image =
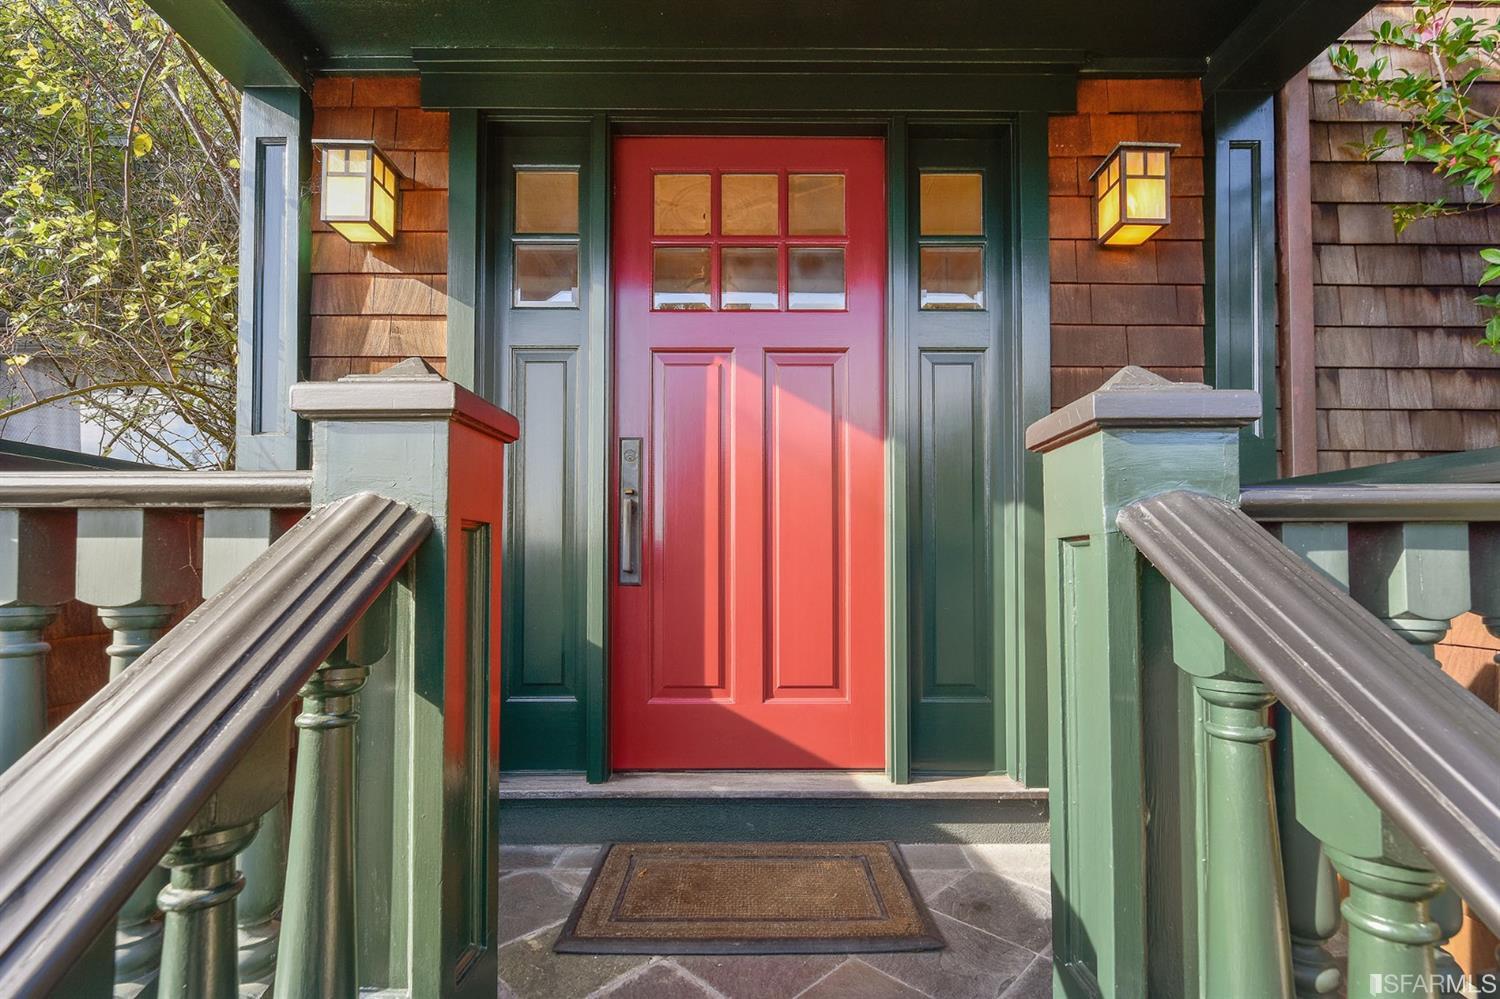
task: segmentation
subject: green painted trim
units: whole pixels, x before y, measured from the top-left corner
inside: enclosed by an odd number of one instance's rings
[[[1277,391],[1275,175],[1274,94],[1258,93],[1219,93],[1209,103],[1206,118],[1210,132],[1207,172],[1211,180],[1205,212],[1206,235],[1205,330],[1205,382],[1218,389],[1253,389],[1261,394],[1262,414],[1257,424],[1242,429],[1240,455],[1242,479],[1249,484],[1276,477]]]
[[[1317,485],[1347,483],[1391,484],[1451,484],[1470,483],[1487,484],[1500,483],[1500,446],[1432,456],[1358,468],[1344,469],[1276,480],[1275,485]]]
[[[1051,293],[1049,231],[1048,126],[1045,113],[1020,114],[1014,143],[1018,256],[1014,263],[1016,355],[1010,358],[1009,415],[1016,451],[1008,476],[1003,525],[1005,550],[1009,557],[1003,577],[1009,695],[1004,729],[1008,737],[1004,769],[1022,784],[1039,785],[1046,781],[1048,772],[1046,608],[1044,588],[1046,543],[1043,519],[1042,458],[1022,447],[1025,429],[1051,411]]]
[[[296,27],[296,22],[253,0],[146,0],[169,25],[236,88],[259,87],[295,87],[310,91],[312,75],[309,68],[316,45]]]
[[[613,404],[612,307],[610,260],[611,232],[610,167],[612,156],[610,123],[604,114],[595,114],[589,123],[589,188],[587,229],[590,234],[588,270],[590,292],[586,343],[590,354],[588,398],[599,403],[588,410],[592,415],[585,430],[586,442],[587,535],[584,658],[586,698],[585,767],[589,782],[607,781],[610,771],[609,748],[609,539],[607,511]]]
[[[762,112],[769,116],[813,112],[845,117],[857,113],[930,112],[940,113],[1042,111],[1065,113],[1076,108],[1075,72],[1041,74],[967,73],[958,87],[951,72],[818,71],[819,86],[808,86],[809,68],[768,70],[755,66],[717,67],[694,73],[682,70],[625,73],[606,70],[568,72],[510,68],[453,70],[447,63],[420,61],[423,106],[438,108],[476,107],[505,112],[688,112],[698,114]]]
[[[310,449],[309,425],[285,406],[291,386],[307,377],[309,368],[311,277],[311,103],[307,93],[294,87],[252,87],[241,94],[240,180],[241,230],[238,247],[239,273],[239,309],[236,393],[236,468],[245,470],[308,468]],[[267,251],[262,186],[262,161],[270,162],[272,149],[280,149],[282,166],[279,245]],[[267,286],[280,290],[276,301],[260,302],[258,265],[263,273],[276,272]],[[257,397],[264,378],[269,411],[261,410],[262,426],[256,426]],[[256,345],[263,334],[276,350],[262,353]],[[281,405],[270,408],[269,401],[278,397]]]
[[[488,377],[481,379],[479,324],[483,243],[486,222],[483,186],[483,126],[480,113],[470,109],[455,109],[450,115],[448,226],[448,299],[446,329],[447,377],[493,402],[497,397]]]
[[[1203,80],[1204,94],[1211,95],[1226,90],[1276,90],[1335,43],[1341,34],[1371,10],[1370,0],[1264,0],[1253,9],[1207,59]]]
[[[887,134],[888,282],[886,479],[887,661],[887,775],[893,783],[904,784],[911,781],[911,654],[908,539],[910,510],[908,486],[909,463],[904,436],[891,428],[905,426],[910,409],[906,368],[910,334],[908,216],[908,130],[905,115],[893,116]]]

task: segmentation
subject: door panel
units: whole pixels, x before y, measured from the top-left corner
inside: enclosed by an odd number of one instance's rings
[[[617,559],[612,605],[612,765],[621,769],[882,767],[884,763],[885,627],[883,432],[884,427],[885,196],[881,140],[838,138],[628,138],[617,140],[614,166],[615,428],[612,550]],[[640,495],[622,494],[618,441],[641,440]]]

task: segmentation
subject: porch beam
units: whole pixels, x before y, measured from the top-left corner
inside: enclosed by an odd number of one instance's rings
[[[1307,65],[1374,6],[1371,0],[1263,0],[1210,56],[1202,85],[1206,96],[1221,90],[1276,90]]]
[[[269,4],[255,0],[146,0],[170,26],[233,85],[242,90],[251,87],[294,87],[311,91],[311,66],[318,50],[279,4]]]

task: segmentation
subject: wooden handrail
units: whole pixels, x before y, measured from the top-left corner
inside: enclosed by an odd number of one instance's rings
[[[1479,915],[1491,925],[1500,925],[1500,717],[1392,632],[1344,591],[1283,545],[1247,515],[1220,499],[1178,490],[1131,503],[1116,516],[1119,528],[1363,789],[1410,838]]]
[[[1500,521],[1500,485],[1472,483],[1291,485],[1282,483],[1248,487],[1241,491],[1240,508],[1254,520],[1280,522],[1418,522],[1477,522]]]
[[[315,509],[219,593],[208,599],[114,682],[104,688],[0,777],[0,942],[0,994],[43,995],[60,981],[230,772],[392,580],[432,530],[432,519],[399,502],[364,492]]]
[[[252,507],[299,508],[309,506],[313,476],[307,471],[275,472],[229,471],[100,471],[0,472],[0,507],[101,508],[177,507],[182,508]]]

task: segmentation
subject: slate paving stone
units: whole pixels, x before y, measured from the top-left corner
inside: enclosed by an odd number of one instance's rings
[[[1036,955],[1022,947],[1014,946],[940,913],[934,918],[948,946],[937,951],[861,955],[861,960],[929,996],[939,999],[993,999],[1025,971]]]
[[[558,926],[502,946],[499,952],[499,977],[517,999],[578,999],[589,995],[638,965],[651,959],[628,955],[556,955],[551,949],[560,930]]]
[[[502,845],[500,849],[499,866],[502,873],[513,872],[519,870],[554,866],[564,849],[554,846],[510,846]]]
[[[587,870],[592,869],[596,862],[600,851],[602,847],[595,845],[584,845],[580,846],[571,846],[563,848],[554,866],[561,869],[580,869]]]
[[[926,999],[922,993],[890,978],[859,959],[849,959],[830,974],[799,995],[796,999]]]
[[[841,955],[758,955],[754,956],[703,956],[674,958],[675,962],[697,977],[705,981],[728,999],[785,999],[798,994],[839,965],[846,958]]]
[[[1017,980],[1007,987],[999,999],[1053,999],[1051,954],[1049,953],[1038,955]]]
[[[499,888],[499,934],[502,944],[527,935],[545,926],[562,921],[570,911],[576,896],[559,885],[546,871],[529,871],[514,874],[501,880]]]
[[[912,871],[946,869],[968,869],[972,866],[962,844],[905,844],[900,846],[900,850],[908,866]]]
[[[947,870],[932,870],[912,871],[912,879],[919,893],[924,900],[929,900],[970,872],[963,869],[949,869]]]
[[[649,966],[640,974],[628,975],[607,985],[595,994],[600,999],[693,999],[715,999],[712,992],[683,974],[669,962],[661,962]]]
[[[1050,942],[1050,898],[1038,891],[1003,877],[985,872],[972,872],[927,900],[931,909],[1034,952],[1041,952]]]
[[[586,870],[568,869],[564,870],[550,869],[544,873],[556,883],[575,898],[580,894],[590,872]]]
[[[1001,875],[1045,892],[1051,892],[1050,850],[1046,844],[969,844],[963,848],[975,870]]]

